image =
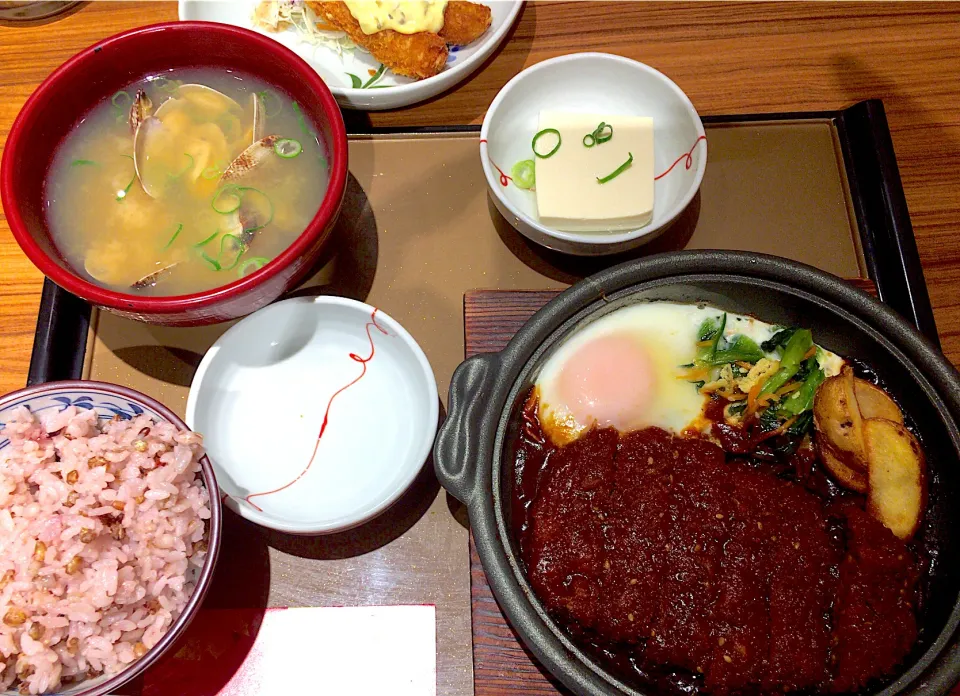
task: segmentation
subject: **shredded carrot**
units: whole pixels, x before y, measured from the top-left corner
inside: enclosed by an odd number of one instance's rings
[[[806,360],[816,355],[817,350],[817,346],[813,345],[807,352],[802,359],[802,360]]]
[[[758,405],[757,400],[765,380],[762,379],[757,381],[750,390],[747,396],[747,408],[744,415],[744,420],[749,419],[756,412]]]
[[[691,381],[705,380],[709,377],[707,368],[703,367],[692,368],[685,372],[683,372],[677,375],[677,379],[681,379]]]
[[[747,370],[751,370],[754,366],[753,364],[743,361],[737,361],[736,364],[741,367]]]
[[[747,398],[747,395],[740,393],[736,393],[732,395],[727,397],[726,397],[728,401],[732,402],[741,401]]]
[[[798,382],[792,382],[780,388],[776,393],[777,396],[783,396],[797,390],[801,388],[802,383]]]
[[[784,432],[791,427],[793,423],[797,420],[797,416],[794,416],[786,421],[773,432],[780,434]]]
[[[757,399],[757,404],[758,408],[766,406],[770,404],[771,402],[779,400],[779,395],[775,393],[769,393]]]

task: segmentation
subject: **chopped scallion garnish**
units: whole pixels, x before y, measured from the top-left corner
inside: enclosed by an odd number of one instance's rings
[[[165,250],[169,248],[174,242],[177,238],[181,232],[183,228],[183,224],[181,222],[177,227],[177,228],[173,235],[168,242],[163,248]]]
[[[214,239],[219,234],[219,230],[217,230],[207,238],[200,242],[194,245],[195,248],[200,248],[204,246]]]
[[[275,153],[282,158],[289,159],[298,156],[302,151],[302,146],[300,142],[294,139],[285,138],[287,139],[281,139],[276,142],[274,148]]]
[[[266,117],[271,117],[275,116],[281,112],[283,107],[283,103],[279,96],[272,90],[268,89],[256,93],[261,103]],[[270,106],[276,107],[272,111]]]
[[[118,202],[122,202],[126,196],[136,180],[137,176],[135,170],[133,176],[130,181],[122,191],[117,193],[115,200]],[[129,158],[133,163],[134,159],[131,155],[121,155],[124,157]]]
[[[132,99],[129,93],[121,90],[114,94],[111,99],[113,106],[119,109],[124,109],[130,106]]]
[[[175,174],[170,174],[171,178],[179,178],[194,167],[194,160],[193,156],[187,153],[183,153],[185,157],[189,158],[189,163],[179,172]]]
[[[248,205],[244,210],[257,209],[262,210],[262,206],[256,206],[256,196],[260,196],[266,203],[268,210],[267,218],[262,224],[258,224],[250,227],[244,227],[244,233],[251,233],[259,230],[267,226],[273,220],[274,214],[274,207],[269,197],[261,191],[252,187],[237,187],[236,189],[240,198],[246,198],[250,193],[254,194],[254,203]],[[255,219],[259,220],[259,216],[255,216]]]
[[[252,268],[254,272],[260,269],[269,262],[269,259],[265,257],[249,257],[238,266],[237,270],[237,274],[239,277],[243,277],[248,273],[248,269]]]
[[[238,210],[241,204],[241,198],[240,189],[236,186],[232,184],[227,184],[216,191],[211,201],[211,206],[214,211],[220,214],[229,214]]]
[[[326,160],[320,152],[320,143],[317,134],[308,127],[306,121],[298,104],[294,101],[292,103],[292,107],[296,115],[301,130],[307,138],[317,144],[318,157],[322,164],[326,167]]]
[[[201,252],[201,257],[212,269],[219,272],[222,268],[219,262],[211,257],[205,252]]]
[[[98,164],[95,161],[83,159],[76,159],[71,162],[71,166],[77,166],[94,165]]]
[[[597,177],[598,184],[603,184],[608,182],[618,176],[631,166],[633,159],[632,153],[628,153],[628,159],[610,174],[604,177]]]
[[[535,184],[535,164],[533,160],[523,160],[516,163],[511,170],[511,175],[514,183],[518,188],[525,189],[531,189]]]
[[[237,235],[227,234],[221,239],[220,250],[217,260],[221,265],[223,270],[231,270],[236,267],[245,251],[246,247]],[[232,250],[224,248],[229,243],[237,253],[233,259],[233,263],[227,266],[224,261],[224,252],[228,253]]]
[[[219,177],[222,172],[220,167],[212,166],[204,169],[201,174],[202,178],[206,180],[211,180]]]
[[[562,142],[562,140],[559,130],[552,128],[547,128],[538,132],[533,138],[531,146],[536,157],[544,159],[548,158],[555,154],[560,147]],[[548,135],[556,135],[556,143],[552,149],[548,152],[542,153],[537,150],[537,144],[540,139]]]
[[[613,136],[613,126],[602,121],[594,131],[584,136],[583,141],[584,146],[589,148],[607,142],[611,140]]]

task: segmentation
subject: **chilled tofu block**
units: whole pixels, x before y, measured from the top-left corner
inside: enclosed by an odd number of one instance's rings
[[[611,232],[633,230],[648,224],[652,218],[654,199],[654,142],[653,119],[645,117],[541,111],[538,131],[551,128],[560,132],[561,147],[549,158],[535,158],[536,196],[539,219],[544,226],[563,231],[590,232]],[[602,121],[612,126],[612,139],[589,147],[584,145],[584,136],[593,133]],[[547,133],[537,143],[537,151],[547,153],[556,142],[555,136]],[[631,155],[632,163],[618,175],[603,184],[597,181],[615,172]]]

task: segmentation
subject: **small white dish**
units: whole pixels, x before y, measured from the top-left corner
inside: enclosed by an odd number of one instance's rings
[[[579,255],[601,255],[621,252],[648,243],[669,227],[692,200],[702,183],[707,158],[707,141],[701,120],[691,101],[673,81],[648,65],[616,55],[600,53],[576,53],[544,61],[519,73],[500,90],[487,111],[481,129],[480,154],[486,180],[495,205],[508,222],[522,234],[541,245],[561,252]],[[655,195],[652,221],[640,229],[622,232],[566,232],[551,229],[539,223],[535,193],[514,186],[509,175],[515,162],[532,158],[531,141],[537,130],[540,110],[556,110],[585,113],[604,113],[652,117],[654,124]]]
[[[251,16],[257,1],[179,0],[179,19],[184,20],[214,21],[254,30],[272,38],[289,48],[306,60],[320,75],[342,107],[363,110],[384,110],[404,107],[432,98],[463,81],[485,62],[506,37],[523,6],[523,0],[481,0],[492,9],[492,24],[484,35],[470,45],[451,49],[446,66],[438,75],[419,81],[396,75],[387,69],[379,78],[374,79],[381,64],[360,48],[341,54],[332,49],[312,46],[301,42],[294,31],[267,32],[253,26]],[[362,81],[363,88],[354,88],[352,74]]]
[[[412,337],[394,319],[368,305],[341,297],[292,298],[266,307],[231,327],[208,351],[195,374],[187,402],[186,422],[202,435],[227,505],[244,517],[260,525],[295,534],[329,533],[357,526],[386,510],[410,486],[429,456],[438,423],[439,401],[435,377],[424,353]]]

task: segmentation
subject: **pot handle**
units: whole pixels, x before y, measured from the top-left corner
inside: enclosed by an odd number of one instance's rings
[[[459,364],[452,377],[449,392],[447,416],[440,428],[434,447],[434,467],[440,484],[457,499],[468,505],[474,492],[478,467],[482,465],[481,456],[483,435],[482,430],[488,404],[485,397],[493,377],[496,373],[497,353],[476,355]]]

